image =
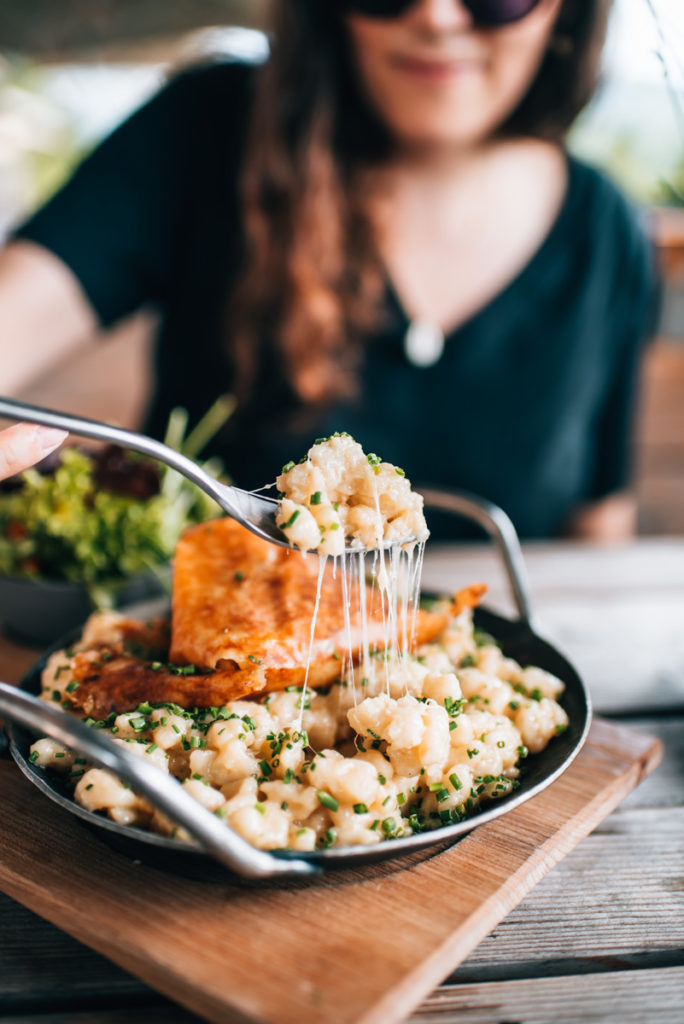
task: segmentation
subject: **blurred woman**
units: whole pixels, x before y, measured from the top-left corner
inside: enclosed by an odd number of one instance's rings
[[[655,283],[651,252],[632,209],[602,176],[567,155],[562,136],[595,87],[608,0],[282,0],[276,3],[272,58],[260,69],[226,62],[188,71],[177,78],[88,158],[65,189],[18,231],[0,260],[0,344],[6,388],[18,388],[48,361],[63,357],[92,332],[151,302],[161,310],[155,385],[145,428],[159,436],[172,406],[184,405],[196,420],[222,391],[234,391],[239,409],[215,443],[237,483],[249,488],[273,479],[280,464],[303,453],[313,437],[342,429],[405,470],[414,483],[472,490],[504,506],[524,537],[577,533],[597,537],[626,536],[634,527],[634,503],[629,494],[629,444],[640,352],[653,323]]]

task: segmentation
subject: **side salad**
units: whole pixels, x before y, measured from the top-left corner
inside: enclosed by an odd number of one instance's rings
[[[96,607],[109,607],[122,580],[148,570],[157,571],[169,561],[180,533],[188,526],[216,516],[219,510],[212,500],[177,472],[113,445],[91,452],[70,446],[47,461],[0,485],[0,574],[37,580],[61,580],[85,584]],[[183,409],[173,410],[164,442],[194,458],[233,410],[233,400],[225,395],[213,407],[186,438],[187,414]],[[214,476],[222,476],[222,466],[217,459],[202,463]]]

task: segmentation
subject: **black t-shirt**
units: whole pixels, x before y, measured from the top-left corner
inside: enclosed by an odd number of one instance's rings
[[[596,171],[570,158],[567,193],[555,223],[533,258],[496,297],[449,336],[438,363],[421,369],[406,360],[403,341],[409,323],[389,285],[383,330],[365,340],[360,395],[356,400],[321,412],[303,426],[293,427],[292,400],[273,352],[262,360],[257,400],[238,414],[214,444],[236,482],[249,489],[273,480],[282,463],[302,456],[313,438],[346,429],[368,450],[402,466],[413,483],[474,491],[504,507],[524,538],[558,535],[573,508],[626,487],[629,477],[629,444],[640,350],[653,322],[657,290],[651,251],[635,214],[615,188]],[[83,163],[67,186],[16,233],[54,251],[74,272],[104,326],[149,303],[160,307],[162,318],[156,352],[156,382],[147,422],[148,432],[161,436],[171,408],[184,405],[196,422],[218,395],[231,389],[226,296],[243,254],[236,183],[245,141],[254,68],[223,63],[191,70],[178,77],[115,132]],[[456,534],[455,524],[432,520],[433,535]]]

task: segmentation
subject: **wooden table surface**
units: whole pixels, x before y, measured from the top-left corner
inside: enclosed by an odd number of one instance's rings
[[[525,554],[542,632],[572,659],[589,685],[597,712],[662,737],[667,748],[663,763],[606,821],[543,879],[530,894],[409,1019],[416,1024],[494,1024],[500,1022],[539,1024],[582,1021],[645,1024],[684,1021],[684,539],[644,539],[613,548],[566,543],[525,546]],[[0,1018],[7,1024],[30,1024],[179,1022],[197,1019],[8,898],[0,895]],[[503,571],[489,548],[434,548],[426,561],[424,585],[452,589],[478,579],[490,583],[489,605],[510,612]],[[0,643],[0,678],[15,682],[37,655],[4,639]]]

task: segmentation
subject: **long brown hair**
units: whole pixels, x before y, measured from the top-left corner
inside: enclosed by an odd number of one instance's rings
[[[362,170],[388,153],[392,142],[357,88],[343,25],[334,0],[275,0],[272,58],[258,71],[240,188],[244,236],[244,261],[229,300],[229,345],[238,397],[244,401],[254,384],[257,364],[266,338],[274,348],[295,396],[306,406],[353,395],[362,333],[377,324],[383,279],[374,245],[372,225],[359,182]],[[559,141],[595,87],[610,0],[564,0],[551,43],[531,87],[499,133],[544,138]]]

